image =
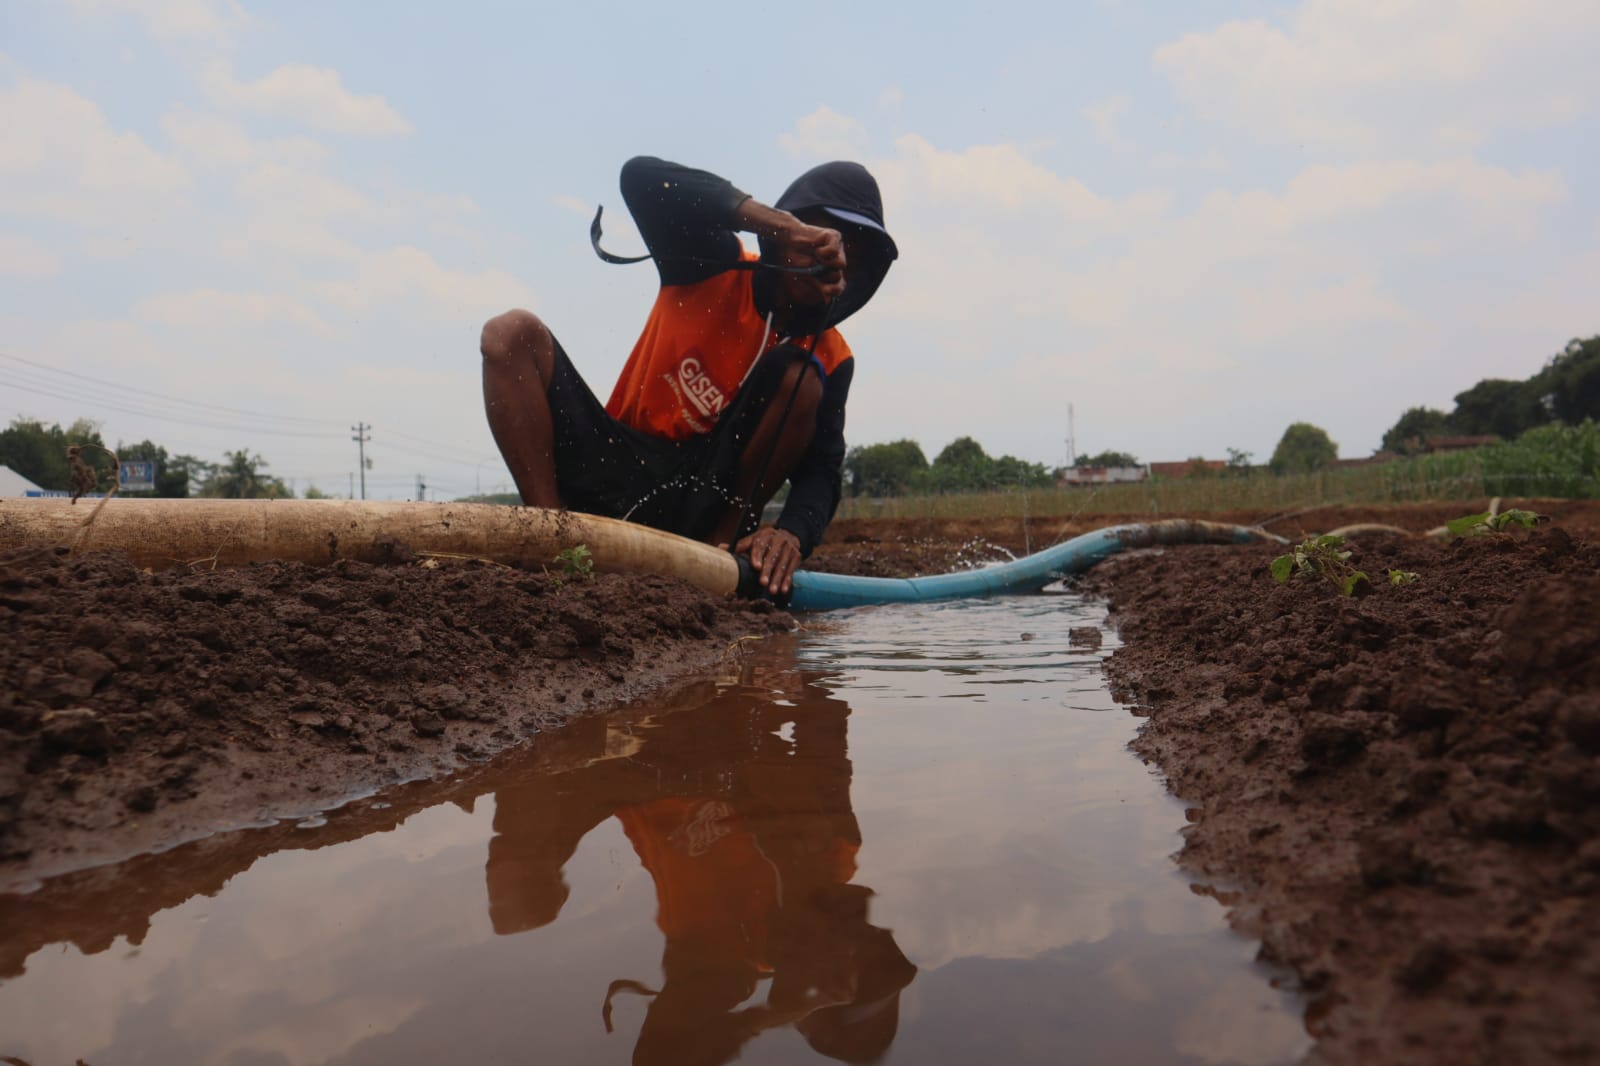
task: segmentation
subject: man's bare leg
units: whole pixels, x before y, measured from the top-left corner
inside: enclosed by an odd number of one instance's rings
[[[552,420],[547,392],[554,372],[554,341],[549,329],[533,314],[524,310],[511,310],[486,322],[479,345],[483,359],[483,389],[487,418],[493,436],[525,505],[555,508],[562,506],[555,478]]]
[[[740,501],[749,501],[749,508],[759,512],[797,464],[814,436],[817,414],[823,392],[821,378],[807,362],[797,360],[789,366],[773,394],[773,398],[741,456],[735,493]],[[744,508],[731,503],[719,521],[710,540],[714,544],[733,543]],[[791,408],[788,401],[792,393],[795,398]],[[796,392],[796,381],[804,376]],[[762,467],[770,452],[772,458]]]

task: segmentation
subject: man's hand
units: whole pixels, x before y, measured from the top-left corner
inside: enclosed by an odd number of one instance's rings
[[[747,554],[758,573],[761,584],[773,595],[786,594],[792,592],[792,576],[801,559],[799,540],[793,533],[767,525],[740,540],[735,547],[736,554]]]
[[[766,206],[752,199],[744,200],[739,209],[738,222],[742,228],[760,235],[775,250],[782,265],[799,267],[824,266],[831,272],[815,277],[793,277],[790,284],[804,288],[808,303],[816,304],[837,298],[845,289],[844,273],[847,263],[843,238],[838,230],[809,224],[789,213]]]
[[[844,291],[844,270],[847,263],[842,236],[838,230],[810,225],[794,218],[793,224],[779,236],[779,247],[784,265],[808,267],[818,265],[828,267],[830,272],[811,279],[822,301],[834,299]]]

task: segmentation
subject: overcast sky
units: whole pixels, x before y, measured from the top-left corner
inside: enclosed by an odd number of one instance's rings
[[[507,484],[483,418],[476,337],[484,317],[514,305],[540,313],[604,400],[653,298],[653,270],[602,265],[587,248],[587,217],[603,202],[614,251],[636,250],[615,183],[622,161],[643,152],[714,170],[768,202],[802,169],[829,158],[858,158],[878,176],[902,257],[872,305],[844,329],[858,357],[847,431],[853,445],[913,437],[931,457],[957,435],[1052,467],[1066,461],[1067,404],[1075,406],[1078,451],[1129,450],[1148,462],[1245,449],[1263,461],[1291,421],[1324,426],[1347,456],[1367,455],[1405,407],[1442,406],[1482,377],[1526,378],[1571,338],[1600,333],[1600,10],[1595,0],[1322,0],[1250,3],[831,4],[230,3],[207,0],[0,0],[0,418],[96,419],[110,442],[146,439],[211,460],[240,447],[265,455],[275,475],[342,494],[356,465],[353,423],[371,424],[369,496],[407,498],[420,472],[438,499]]]

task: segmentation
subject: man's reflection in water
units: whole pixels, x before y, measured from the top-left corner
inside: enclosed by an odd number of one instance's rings
[[[594,762],[575,772],[547,776],[498,792],[486,874],[490,914],[496,932],[511,935],[554,921],[569,894],[561,870],[586,834],[607,817],[617,817],[655,884],[665,945],[659,991],[631,979],[614,982],[604,1001],[608,1029],[612,995],[627,991],[651,997],[632,1059],[637,1064],[729,1062],[752,1037],[769,1028],[792,1023],[816,1051],[842,1061],[866,1064],[883,1056],[897,1033],[899,996],[917,972],[886,931],[868,923],[869,888],[850,883],[862,838],[848,796],[852,770],[847,755],[847,705],[808,683],[787,694],[794,705],[774,706],[767,697],[729,690],[700,707],[667,715],[645,731],[646,747],[630,757],[606,757],[605,746],[622,738],[602,720],[579,722],[562,740],[590,748]],[[764,980],[771,980],[764,1001],[742,1007]]]

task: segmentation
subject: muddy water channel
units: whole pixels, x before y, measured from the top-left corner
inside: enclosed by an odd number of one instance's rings
[[[1217,902],[1196,892],[1172,864],[1184,811],[1125,747],[1136,721],[1104,691],[1094,636],[1100,608],[1061,594],[1000,601],[868,610],[827,617],[802,634],[748,649],[721,680],[695,685],[658,704],[581,722],[528,750],[439,783],[407,786],[308,822],[240,832],[66,879],[0,905],[0,1052],[30,1064],[209,1063],[256,1066],[285,1063],[797,1063],[886,1061],[908,1063],[1270,1063],[1292,1061],[1309,1046],[1295,1006],[1251,960],[1255,945],[1227,931]]]

